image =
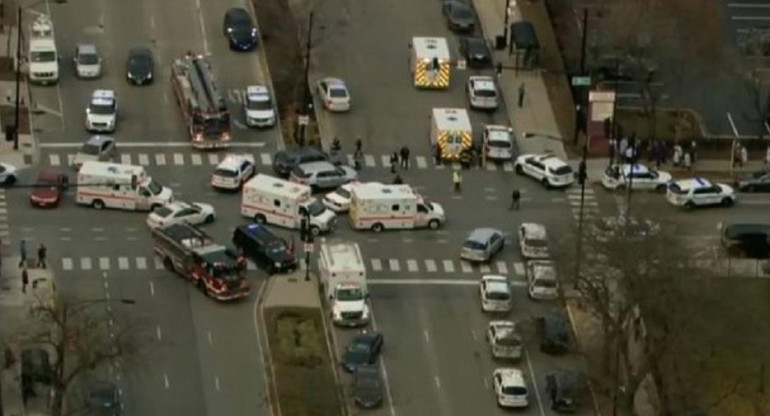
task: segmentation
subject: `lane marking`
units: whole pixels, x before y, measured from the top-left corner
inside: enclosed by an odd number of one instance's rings
[[[156,336],[159,342],[160,341],[162,340],[162,331],[160,325],[157,325],[156,328]]]
[[[201,165],[202,163],[202,159],[201,155],[196,153],[191,155],[191,161],[192,165]]]
[[[173,160],[175,165],[184,165],[184,159],[183,154],[179,153],[174,153],[173,156]]]
[[[727,4],[728,8],[770,8],[770,4],[748,3],[729,3]]]
[[[537,380],[537,376],[532,365],[529,355],[525,350],[524,352],[532,381],[536,395],[537,401],[541,416],[545,416],[545,412],[544,409],[543,404],[539,390]]]
[[[108,270],[110,267],[110,258],[108,257],[100,257],[99,260],[99,266],[101,270]]]
[[[157,165],[161,166],[166,165],[166,159],[165,154],[160,153],[155,155],[155,159],[156,165]]]
[[[215,387],[217,391],[218,391],[222,390],[220,388],[220,382],[218,376],[216,376],[214,377]]]
[[[155,294],[155,290],[153,281],[149,281],[149,285],[151,296],[154,296]]]
[[[479,271],[482,273],[491,273],[491,267],[487,264],[481,264],[479,267]]]
[[[118,260],[118,268],[121,270],[128,270],[129,268],[129,261],[128,257],[119,257]]]
[[[428,167],[427,159],[423,156],[416,156],[416,159],[415,157],[417,167],[421,169],[424,169]]]
[[[497,269],[500,274],[507,274],[508,272],[506,263],[503,261],[499,261],[495,264],[497,265]]]
[[[57,154],[52,154],[50,155],[49,156],[49,164],[52,166],[59,166],[61,162],[60,160],[60,156]]]
[[[441,389],[441,384],[440,380],[438,376],[434,376],[434,380],[435,384],[438,389]]]
[[[203,13],[200,0],[196,0],[197,12],[200,26],[202,34],[204,51],[206,55],[210,54],[207,37],[205,28],[205,24],[203,16]]]
[[[270,154],[268,153],[261,153],[260,156],[261,163],[266,166],[270,166],[272,164],[272,160]]]
[[[770,21],[770,16],[731,16],[731,20],[736,21]]]
[[[450,273],[454,272],[455,271],[453,262],[450,260],[443,260],[443,267],[445,272]]]
[[[465,273],[469,273],[473,272],[473,270],[472,266],[469,262],[462,260],[460,262],[462,272]]]
[[[121,142],[120,147],[121,149],[130,148],[185,148],[192,149],[189,141],[183,142]],[[59,142],[55,143],[41,143],[37,146],[40,148],[53,149],[78,149],[82,146],[83,142]],[[266,142],[231,142],[229,145],[230,148],[261,148],[266,146]],[[74,154],[71,155],[74,159]]]
[[[398,259],[389,259],[389,267],[390,271],[397,272],[401,271],[400,270],[400,264]]]
[[[407,268],[409,272],[417,272],[419,269],[418,265],[417,260],[416,260],[411,259],[407,260]]]
[[[373,259],[375,258],[371,259],[370,260],[373,272],[374,271],[381,271],[382,269],[382,264],[380,259]]]
[[[424,330],[423,336],[424,334],[425,342],[428,344],[430,344],[430,336],[428,331],[426,330]]]
[[[67,257],[62,259],[62,269],[66,271],[72,270],[73,268],[73,262],[71,258]]]
[[[209,345],[213,345],[213,337],[211,331],[207,331],[207,340]]]
[[[373,155],[366,155],[364,156],[365,166],[368,167],[375,167],[376,165],[375,159]]]
[[[147,262],[145,257],[138,257],[135,259],[136,267],[139,270],[145,270],[147,267]]]
[[[164,383],[165,387],[167,390],[170,389],[170,384],[168,376],[164,373],[163,377],[164,379]]]
[[[131,164],[131,156],[128,154],[121,154],[121,158],[120,156],[121,162],[123,164]]]
[[[732,117],[730,112],[727,112],[726,114],[732,129],[735,136],[738,137],[739,135],[738,131],[735,125]]]
[[[84,257],[80,259],[81,267],[82,270],[91,270],[92,266],[91,259],[88,257]]]
[[[478,280],[460,279],[412,279],[408,280],[402,279],[368,279],[368,284],[379,285],[435,285],[458,286],[478,286]]]
[[[210,153],[208,155],[208,160],[210,165],[215,165],[219,164],[219,158],[218,154]]]
[[[149,158],[148,154],[139,154],[138,156],[139,164],[143,166],[148,166],[149,164]]]
[[[524,275],[525,273],[525,268],[523,262],[514,262],[513,264],[514,270],[517,275]]]
[[[431,259],[426,259],[425,261],[425,265],[427,272],[437,272],[437,266],[435,261]]]
[[[164,268],[163,262],[160,258],[156,257],[154,257],[154,265],[156,270],[160,270]]]

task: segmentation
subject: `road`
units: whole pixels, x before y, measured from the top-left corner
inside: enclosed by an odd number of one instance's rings
[[[68,170],[69,154],[73,154],[88,135],[83,128],[85,109],[91,92],[97,88],[115,89],[119,102],[119,119],[116,133],[121,161],[145,164],[142,155],[153,155],[150,173],[159,180],[174,187],[178,196],[208,194],[211,157],[219,160],[223,154],[191,151],[179,111],[171,94],[168,76],[170,62],[187,51],[211,55],[219,87],[224,90],[233,115],[234,143],[274,152],[279,134],[277,129],[260,131],[243,128],[242,91],[246,85],[265,82],[265,73],[256,53],[232,53],[221,33],[222,16],[227,7],[246,6],[246,1],[228,0],[207,1],[186,0],[118,2],[97,0],[85,8],[75,4],[39,4],[24,15],[50,10],[61,55],[61,80],[56,86],[32,87],[33,102],[46,111],[34,118],[42,151],[42,163]],[[127,414],[133,414],[250,415],[267,412],[263,370],[253,318],[255,294],[247,301],[225,306],[207,299],[180,279],[156,268],[145,223],[146,214],[119,212],[97,212],[74,206],[72,195],[59,209],[49,212],[27,210],[27,190],[20,189],[8,194],[9,206],[21,207],[11,211],[12,236],[46,244],[65,295],[135,299],[137,304],[128,311],[149,327],[153,340],[147,344],[151,363],[128,371],[121,383]],[[155,56],[155,80],[151,86],[131,87],[125,80],[125,63],[129,47],[148,46]],[[76,43],[96,43],[104,60],[104,76],[94,81],[76,80],[71,62]],[[234,195],[206,195],[205,199],[230,206]],[[188,164],[180,166],[176,152],[184,154]],[[166,163],[155,155],[171,150]],[[253,273],[254,294],[262,281]],[[26,173],[25,181],[34,180],[35,169]],[[229,231],[216,235],[223,240]]]

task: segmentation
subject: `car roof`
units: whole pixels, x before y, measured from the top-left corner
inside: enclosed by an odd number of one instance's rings
[[[684,190],[694,189],[707,188],[715,185],[707,179],[700,177],[695,177],[695,178],[679,180],[674,182],[680,188]]]
[[[111,138],[106,136],[96,135],[88,138],[85,143],[87,144],[94,145],[100,145],[108,141],[115,141]]]
[[[327,77],[322,79],[322,81],[326,83],[329,87],[341,87],[346,88],[346,85],[343,79],[332,77]]]
[[[338,168],[330,162],[326,161],[317,161],[315,162],[311,162],[301,163],[297,166],[300,170],[307,174],[309,174],[322,171],[335,170]]]
[[[486,242],[495,234],[503,235],[502,231],[492,228],[476,228],[471,232],[466,240],[470,240],[480,242]]]
[[[137,56],[152,56],[152,53],[150,49],[146,47],[134,47],[129,50],[129,55],[130,57]]]
[[[535,239],[547,239],[547,232],[545,226],[541,224],[537,223],[526,222],[521,224],[521,226],[524,230],[527,237]]]
[[[462,41],[467,43],[468,46],[486,46],[486,42],[483,38],[475,36],[466,36],[461,39]]]
[[[351,344],[361,343],[365,343],[369,344],[376,339],[381,337],[383,335],[379,332],[373,331],[368,332],[362,332],[356,335],[352,341],[351,340]]]
[[[165,207],[175,212],[184,209],[188,208],[192,206],[192,204],[184,201],[178,200],[176,200],[165,204]]]
[[[484,127],[490,140],[501,140],[505,141],[512,142],[513,138],[512,137],[512,128],[506,126],[498,125],[487,125]]]
[[[555,265],[552,261],[548,260],[531,260],[528,262],[532,265],[534,274],[536,279],[541,280],[556,280],[556,270]]]
[[[495,84],[493,78],[488,76],[471,76],[468,80],[474,83],[474,88],[480,90],[496,90]]]
[[[97,49],[95,45],[93,44],[81,44],[77,45],[78,52],[82,54],[97,54]]]
[[[510,293],[511,291],[509,284],[507,280],[504,276],[491,275],[487,275],[482,277],[482,281],[486,283],[486,292]]]
[[[267,87],[263,85],[251,85],[246,88],[247,99],[257,101],[264,101],[270,99],[270,95],[269,91]]]
[[[732,223],[723,225],[723,233],[729,238],[739,238],[743,236],[750,235],[765,234],[770,236],[770,224],[752,223]]]
[[[111,104],[115,100],[116,96],[115,92],[113,90],[103,89],[98,89],[93,91],[91,98],[91,103],[102,104]]]
[[[253,156],[249,155],[242,155],[232,154],[227,156],[217,165],[216,169],[232,169],[234,170],[240,167],[241,163],[244,161],[254,162]]]
[[[513,386],[526,386],[524,378],[523,373],[520,369],[514,368],[499,368],[495,370],[495,373],[500,375],[504,385]]]
[[[253,223],[251,224],[245,224],[237,227],[237,229],[242,231],[246,235],[260,239],[278,239],[283,241],[284,240],[273,233],[265,226],[260,224]]]
[[[495,328],[495,336],[498,338],[510,338],[518,335],[517,328],[516,324],[513,321],[497,320],[488,323],[488,328]]]

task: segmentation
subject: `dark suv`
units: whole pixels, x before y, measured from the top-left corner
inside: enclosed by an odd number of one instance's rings
[[[572,413],[576,411],[582,387],[580,374],[576,372],[559,370],[546,375],[545,379],[547,396],[549,400],[551,408],[557,412],[566,413]]]
[[[296,269],[298,264],[293,251],[284,239],[277,236],[268,230],[265,226],[258,224],[251,224],[237,227],[234,231],[232,239],[233,244],[246,256],[253,260],[259,267],[265,270],[270,274],[277,273],[284,273],[292,271]]]
[[[329,161],[329,156],[322,151],[311,147],[302,147],[293,150],[281,151],[277,152],[273,158],[273,169],[276,174],[283,177],[288,177],[294,167],[300,164],[312,162]]]
[[[723,245],[731,257],[738,257],[758,259],[765,259],[770,258],[770,224],[746,223],[733,223],[731,224],[723,225],[721,240]]]
[[[538,318],[539,327],[541,334],[541,342],[540,347],[541,351],[551,354],[562,354],[568,352],[569,348],[569,332],[566,320],[560,312],[553,312]]]

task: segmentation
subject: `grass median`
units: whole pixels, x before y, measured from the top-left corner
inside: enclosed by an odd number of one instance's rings
[[[272,307],[265,309],[265,320],[275,379],[277,400],[282,416],[333,416],[340,415],[340,406],[330,355],[325,338],[322,313],[321,309]]]

